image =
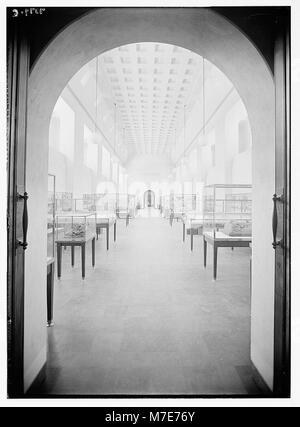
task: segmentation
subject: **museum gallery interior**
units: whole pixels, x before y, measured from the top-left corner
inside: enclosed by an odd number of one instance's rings
[[[210,396],[269,396],[274,390],[276,365],[276,301],[274,284],[276,252],[284,259],[282,245],[272,236],[272,214],[281,233],[281,196],[274,197],[277,172],[274,161],[276,150],[274,135],[274,71],[276,64],[273,44],[272,71],[252,41],[218,12],[207,9],[181,10],[182,28],[176,36],[166,23],[171,21],[176,28],[176,10],[95,8],[79,15],[53,37],[32,64],[28,76],[27,101],[26,185],[19,193],[20,236],[26,236],[18,251],[22,252],[24,267],[22,381],[23,392],[41,397],[130,395],[169,396],[185,395]],[[13,318],[13,291],[10,300]],[[230,57],[230,46],[237,53]],[[278,68],[285,63],[280,56]]]

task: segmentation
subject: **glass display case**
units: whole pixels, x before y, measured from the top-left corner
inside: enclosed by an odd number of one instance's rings
[[[56,215],[56,235],[55,240],[61,242],[80,242],[84,242],[89,240],[96,236],[96,213],[94,212],[88,213],[70,212],[68,213],[60,213]]]
[[[115,221],[116,219],[116,195],[115,193],[112,193],[108,194],[96,194],[95,197],[95,208],[97,223],[97,227],[99,223],[103,223],[107,222],[109,225]]]
[[[173,219],[180,220],[185,221],[187,214],[194,212],[196,209],[196,195],[194,194],[174,194],[173,197],[173,207],[171,207],[171,215],[170,219],[172,224]]]
[[[163,217],[167,219],[171,218],[170,217],[173,204],[172,199],[172,195],[165,195],[161,197],[163,198],[162,199],[161,212]]]
[[[75,210],[80,210],[79,209],[79,204],[82,204],[82,210],[85,211],[94,211],[96,210],[97,202],[103,198],[104,198],[106,194],[104,193],[86,193],[84,194],[83,195],[82,202],[77,202],[77,204],[78,208],[76,209],[76,204],[75,206]]]
[[[173,205],[171,209],[176,217],[176,214],[181,215],[184,211],[184,195],[182,194],[174,194],[173,197]]]
[[[187,199],[187,201],[183,218],[184,228],[184,234],[186,229],[187,235],[190,235],[190,240],[191,250],[193,250],[194,244],[194,235],[203,235],[203,200],[202,195],[196,194],[198,195],[192,195],[192,197]],[[183,236],[183,240],[185,240],[185,233]]]
[[[128,194],[128,209],[130,217],[133,218],[136,216],[137,207],[136,204],[136,196],[131,194]]]
[[[140,210],[140,208],[141,210],[143,206],[142,199],[141,195],[136,195],[135,197],[136,211]]]
[[[55,205],[56,212],[71,212],[73,208],[73,194],[70,192],[59,192],[57,193],[56,194],[56,207]]]
[[[162,214],[163,210],[163,196],[161,195],[159,195],[159,199],[158,208],[161,214]]]
[[[123,214],[127,214],[128,212],[128,194],[120,194],[120,192],[117,196],[117,213],[118,215]]]
[[[75,199],[74,205],[74,209],[77,211],[79,210],[91,212],[96,210],[96,198],[94,194],[84,194],[82,199]]]
[[[112,225],[116,224],[116,193],[107,193],[105,194],[97,194],[95,200],[96,227],[96,231],[97,239],[103,228],[107,228],[107,240],[108,238],[108,228]],[[108,245],[108,239],[107,241],[107,247]],[[115,231],[116,233],[116,228]]]
[[[184,219],[187,225],[188,230],[192,228],[196,228],[203,225],[203,203],[202,196],[194,194],[192,195],[186,195],[185,197],[184,210]]]
[[[73,203],[74,209],[76,212],[95,212],[96,210],[96,205],[94,200],[93,199],[81,198],[76,198],[78,199],[73,199]]]
[[[182,214],[186,212],[196,211],[196,195],[194,194],[174,194],[173,197],[171,208],[175,214]]]
[[[186,213],[195,212],[197,204],[196,203],[196,195],[194,194],[184,194],[183,197],[183,212]]]
[[[96,201],[95,200],[96,207],[96,211],[99,212],[104,212],[107,214],[115,214],[116,212],[116,204],[117,202],[116,197],[116,193],[107,193],[102,195],[102,197],[98,197]]]
[[[217,232],[221,232],[223,235],[231,237],[246,236],[251,236],[252,232],[252,186],[245,184],[214,184],[204,187],[203,211],[204,231],[212,233],[213,237],[215,238]]]
[[[201,192],[202,193],[197,193],[196,196],[196,212],[200,214],[203,214],[203,193]]]
[[[54,259],[54,254],[55,232],[55,175],[48,174],[48,198],[47,221],[47,261]]]
[[[119,193],[117,196],[117,210],[116,210],[118,218],[124,218],[126,219],[128,215],[131,218],[135,217],[137,207],[136,204],[136,199],[135,195],[133,195],[126,193]]]

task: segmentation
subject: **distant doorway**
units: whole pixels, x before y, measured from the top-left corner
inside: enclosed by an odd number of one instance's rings
[[[147,190],[144,194],[144,207],[155,207],[155,193],[151,190]]]

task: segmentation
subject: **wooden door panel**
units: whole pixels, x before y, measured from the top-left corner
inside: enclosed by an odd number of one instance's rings
[[[290,391],[290,324],[289,320],[290,306],[290,280],[289,275],[290,249],[290,216],[289,212],[290,208],[290,182],[289,178],[290,172],[289,158],[290,142],[290,136],[289,129],[290,125],[289,94],[290,80],[289,82],[290,68],[289,31],[289,16],[280,16],[278,20],[278,31],[275,43],[275,62],[274,66],[275,86],[276,123],[275,174],[275,190],[277,199],[274,204],[274,211],[277,215],[277,225],[273,225],[275,257],[275,320],[274,327],[275,331],[274,338],[274,390],[276,394],[283,396],[289,395]]]
[[[18,197],[18,194],[24,195],[25,189],[26,138],[27,106],[27,88],[29,64],[29,50],[27,41],[23,38],[19,29],[16,24],[8,27],[8,65],[7,69],[8,75],[7,83],[8,127],[9,170],[8,181],[8,207],[7,211],[8,223],[8,272],[7,276],[8,308],[8,393],[10,397],[20,396],[24,393],[23,386],[24,373],[23,358],[24,326],[24,272],[25,250],[18,242],[23,242],[23,224],[24,200]]]

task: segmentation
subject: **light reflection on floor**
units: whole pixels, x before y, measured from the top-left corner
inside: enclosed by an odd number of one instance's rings
[[[137,217],[142,218],[159,218],[161,215],[159,209],[154,208],[152,207],[148,207],[150,208],[145,208],[138,211],[138,213]]]

